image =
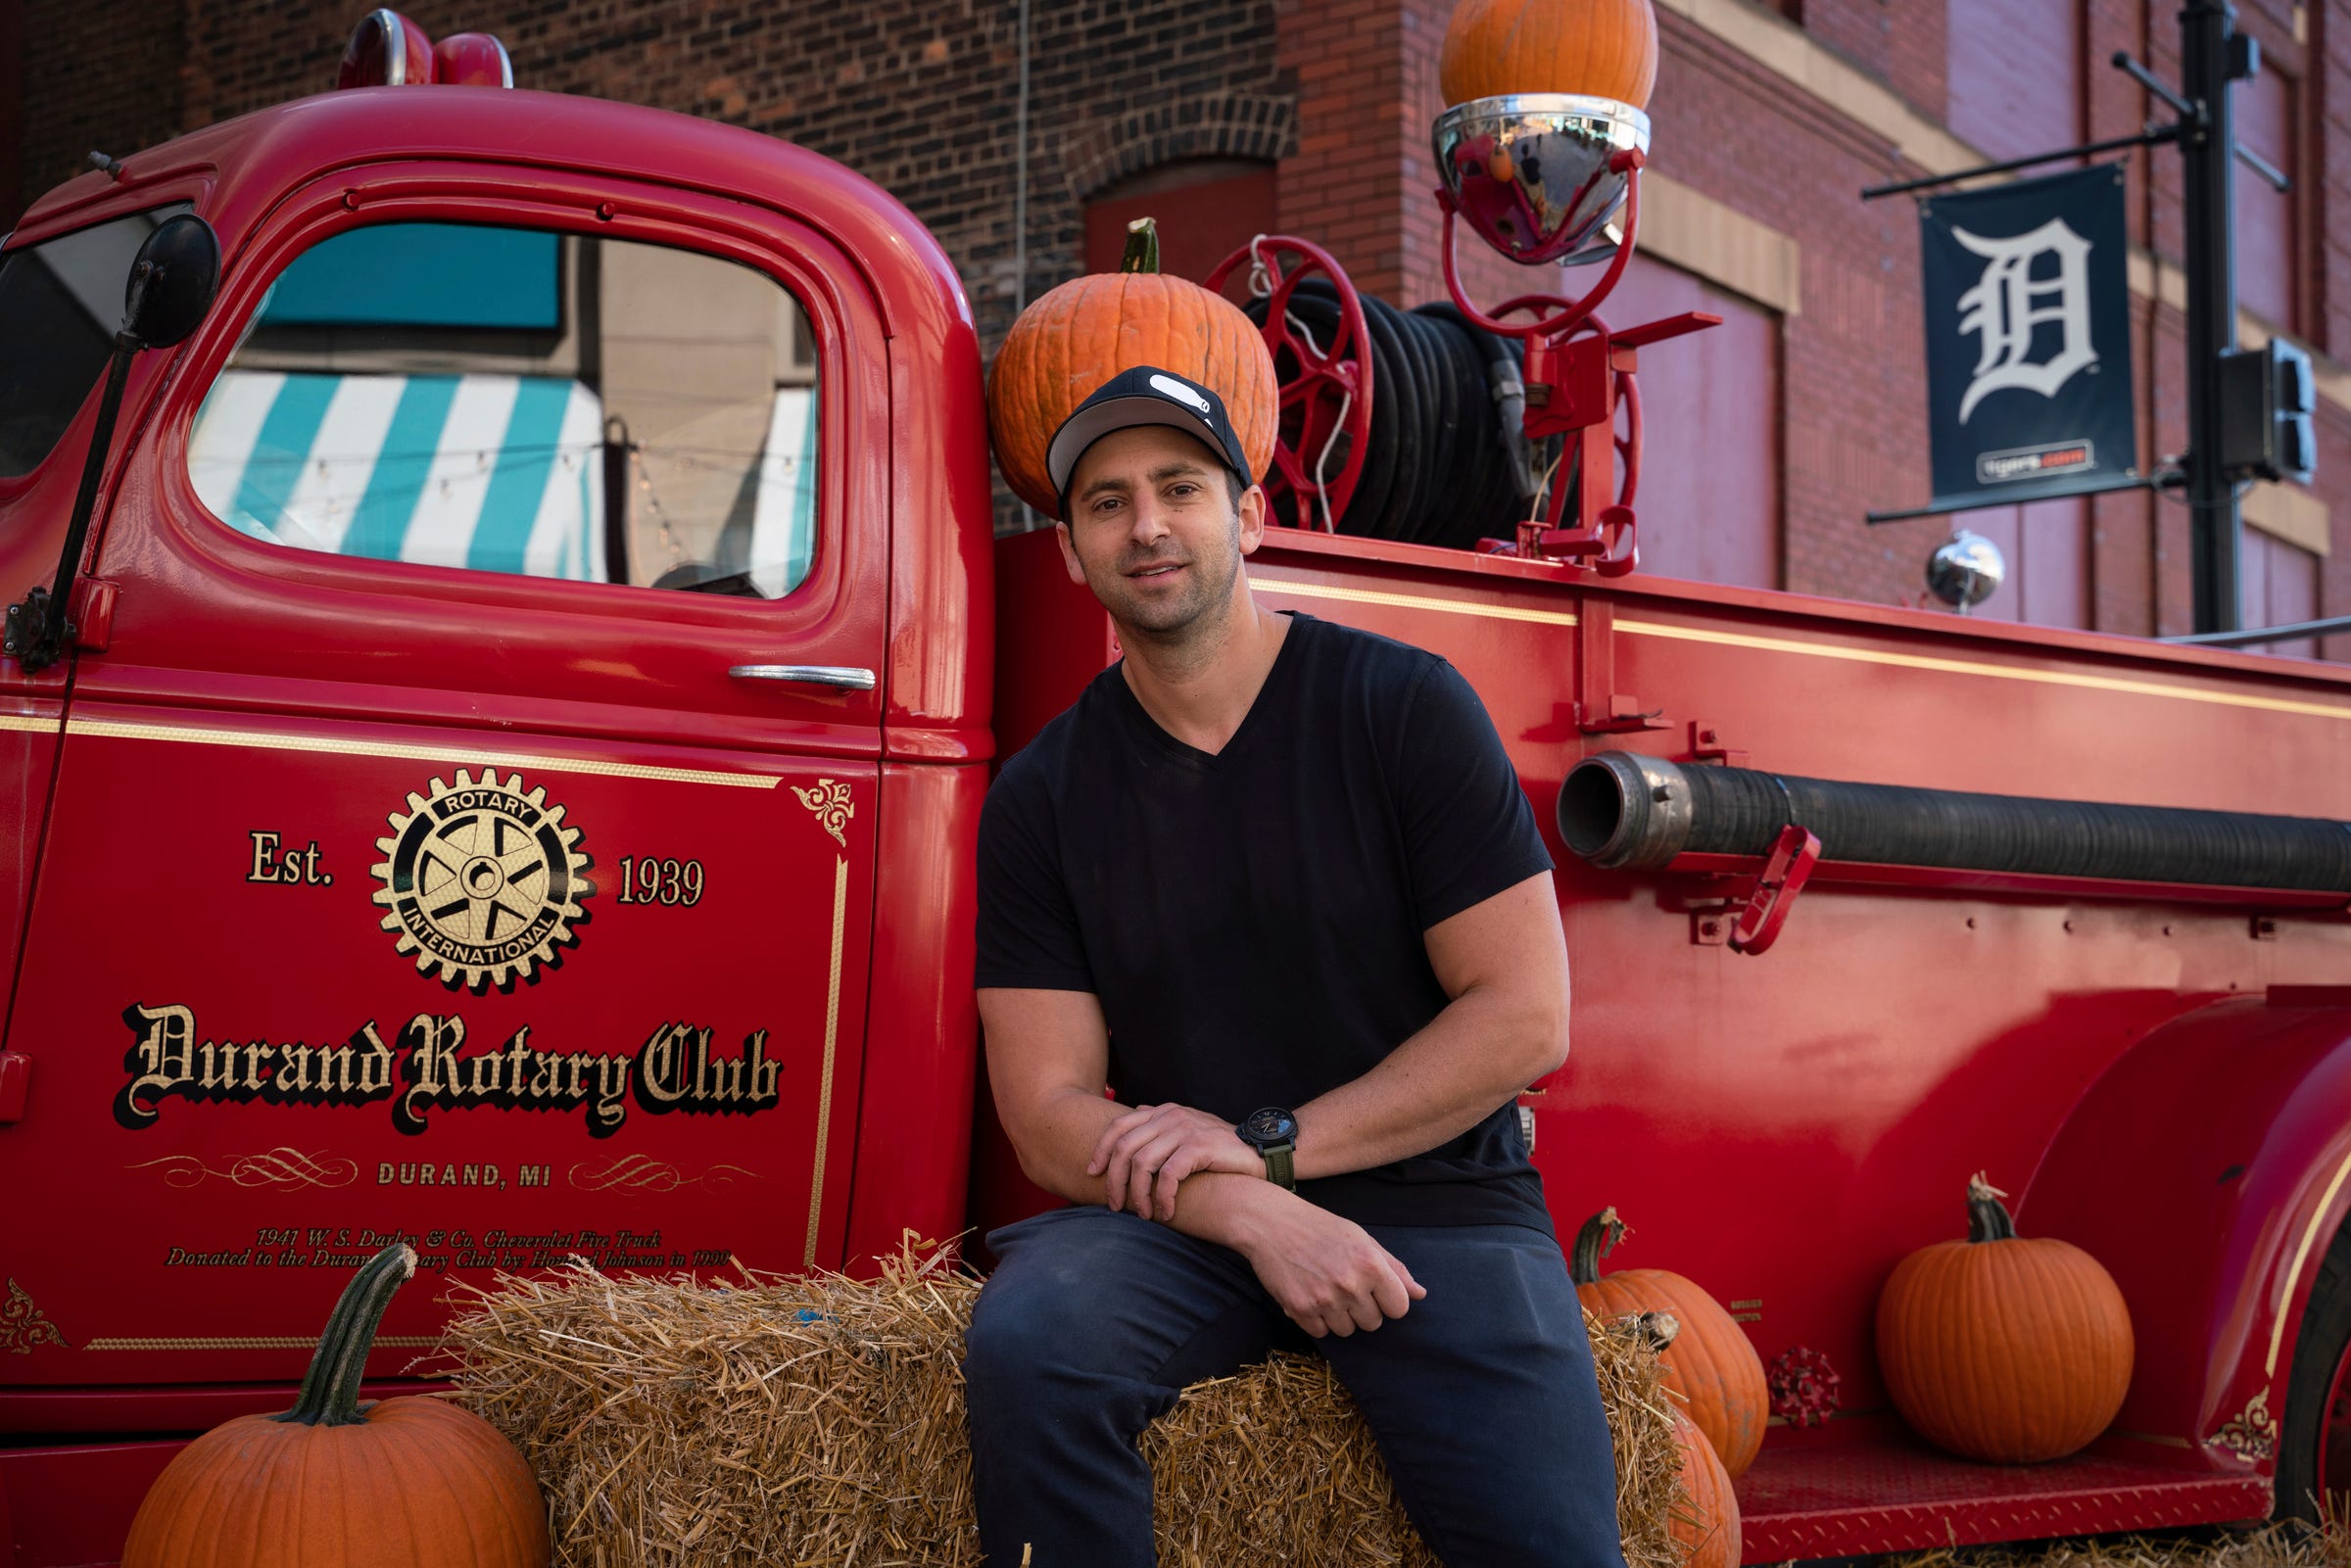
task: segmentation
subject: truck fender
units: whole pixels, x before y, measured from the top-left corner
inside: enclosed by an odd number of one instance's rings
[[[2276,986],[2263,997],[2229,998],[2187,1011],[2137,1040],[2088,1087],[2052,1139],[2018,1207],[2019,1230],[2081,1245],[2111,1271],[2130,1307],[2135,1339],[2134,1381],[2107,1442],[2173,1450],[2175,1462],[2238,1473],[2275,1469],[2297,1331],[2321,1267],[2351,1202],[2351,986]]]

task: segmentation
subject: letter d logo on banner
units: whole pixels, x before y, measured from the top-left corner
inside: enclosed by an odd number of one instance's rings
[[[1936,505],[1997,504],[2117,488],[2137,478],[2132,385],[2122,167],[2112,165],[1922,202],[1920,208],[1933,487]]]

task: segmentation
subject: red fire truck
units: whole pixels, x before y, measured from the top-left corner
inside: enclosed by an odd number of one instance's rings
[[[109,1560],[147,1483],[187,1436],[239,1412],[283,1407],[350,1266],[396,1237],[449,1283],[585,1258],[605,1269],[830,1268],[1007,1217],[1028,1203],[976,1082],[971,843],[990,771],[1116,654],[1108,625],[1039,533],[994,540],[978,337],[948,257],[891,196],[824,159],[739,128],[576,97],[408,84],[328,93],[217,125],[72,179],[32,206],[0,258],[0,598],[24,601],[0,667],[0,946],[11,957],[0,1077],[0,1532],[23,1566]],[[1250,566],[1265,598],[1441,651],[1483,694],[1551,837],[1577,985],[1570,1063],[1522,1101],[1560,1229],[1614,1204],[1638,1229],[1619,1259],[1690,1274],[1744,1321],[1789,1410],[1741,1485],[1749,1562],[2260,1517],[2351,1485],[2351,673],[2313,663],[1599,571],[1562,561],[1278,528]],[[1981,1168],[2019,1196],[2019,1226],[2087,1248],[2120,1282],[2138,1336],[2135,1380],[2113,1429],[2076,1459],[2007,1468],[1939,1457],[1904,1433],[1872,1363],[1876,1292],[1906,1252],[1960,1231],[1966,1177]],[[144,243],[188,212],[218,235],[218,289],[183,342],[122,355],[119,422],[100,431],[125,281]],[[377,1393],[426,1378],[444,1292],[410,1289],[378,1340]],[[28,657],[95,442],[103,458],[55,660]]]

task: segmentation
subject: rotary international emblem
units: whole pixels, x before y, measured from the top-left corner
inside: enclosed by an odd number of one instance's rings
[[[476,781],[459,769],[454,786],[434,778],[427,796],[408,793],[406,812],[390,815],[391,834],[375,841],[386,860],[370,869],[381,884],[372,898],[386,909],[382,928],[398,933],[399,952],[414,955],[419,973],[435,970],[451,988],[507,988],[560,963],[557,949],[577,944],[576,927],[588,919],[581,902],[597,890],[584,874],[593,862],[580,848],[581,830],[563,825],[564,807],[548,805],[544,786],[524,792],[522,776],[512,773],[502,783],[492,767]]]

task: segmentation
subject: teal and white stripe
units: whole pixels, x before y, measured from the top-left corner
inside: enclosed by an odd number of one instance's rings
[[[201,499],[233,527],[269,542],[350,555],[575,579],[601,577],[600,406],[593,391],[570,379],[500,375],[408,376],[228,371],[214,387],[199,416],[190,451],[191,474]]]
[[[817,401],[814,388],[778,388],[763,451],[748,558],[754,584],[764,597],[782,597],[805,579],[810,566],[815,533]]]
[[[603,410],[595,391],[567,378],[484,374],[411,376],[230,370],[220,377],[200,411],[189,453],[197,495],[215,514],[258,540],[346,555],[580,580],[603,580],[605,569],[603,496],[600,468]],[[758,468],[749,539],[720,540],[727,569],[747,572],[760,594],[780,598],[806,578],[815,533],[816,397],[812,387],[776,390]]]

